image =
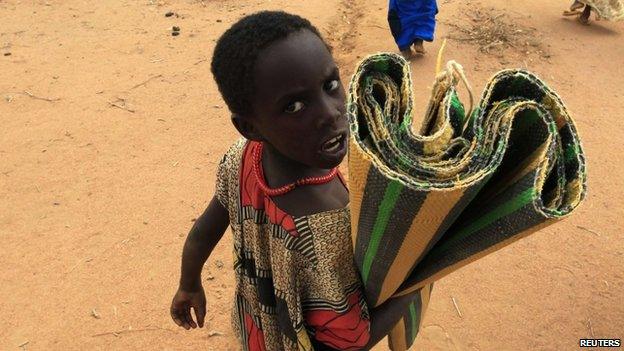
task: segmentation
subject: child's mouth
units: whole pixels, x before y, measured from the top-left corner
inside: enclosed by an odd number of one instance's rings
[[[321,148],[323,152],[332,154],[337,152],[341,150],[342,148],[345,136],[342,134],[339,135],[334,137],[330,139],[323,143]]]

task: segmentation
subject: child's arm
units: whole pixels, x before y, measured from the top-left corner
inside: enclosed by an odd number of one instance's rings
[[[228,210],[214,197],[204,212],[195,222],[186,240],[183,251],[180,284],[178,290],[173,299],[170,310],[171,316],[176,324],[186,329],[202,327],[206,311],[205,307],[206,303],[204,291],[201,282],[201,275],[202,267],[214,248],[222,237],[229,224],[229,217]],[[197,323],[193,320],[190,311],[192,307],[195,312]]]

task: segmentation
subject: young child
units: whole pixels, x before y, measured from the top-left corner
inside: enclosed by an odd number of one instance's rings
[[[389,0],[388,20],[391,31],[397,45],[402,54],[406,59],[410,59],[417,55],[424,55],[425,51],[423,41],[433,41],[435,29],[435,17],[438,11],[436,0]]]
[[[231,121],[243,137],[230,148],[218,166],[216,192],[204,213],[197,219],[184,245],[180,285],[171,305],[171,315],[176,324],[187,329],[203,326],[206,302],[201,280],[201,268],[229,225],[233,232],[236,292],[232,315],[233,326],[244,350],[358,350],[368,348],[382,338],[400,316],[386,307],[377,308],[381,317],[372,326],[353,259],[350,228],[347,186],[337,168],[347,153],[348,123],[345,113],[345,94],[336,64],[317,29],[305,19],[282,12],[261,12],[244,17],[223,34],[213,52],[212,71],[220,91],[232,114]],[[394,321],[382,317],[397,315]],[[195,312],[196,322],[191,315],[191,307]]]

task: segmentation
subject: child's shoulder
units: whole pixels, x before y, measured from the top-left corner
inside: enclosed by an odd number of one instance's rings
[[[240,165],[240,161],[242,157],[245,147],[249,141],[242,136],[233,143],[222,157],[219,164],[219,168],[238,166]]]
[[[218,199],[225,208],[229,208],[231,202],[230,195],[235,193],[232,187],[236,184],[238,177],[242,159],[242,155],[249,140],[240,137],[236,142],[233,143],[222,157],[217,167],[216,176],[216,187],[215,194]]]

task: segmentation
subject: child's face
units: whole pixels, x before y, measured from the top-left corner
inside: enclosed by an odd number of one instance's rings
[[[255,89],[256,93],[252,101],[253,116],[247,118],[264,140],[270,144],[280,153],[293,160],[311,167],[332,168],[338,165],[346,155],[348,138],[348,124],[345,112],[345,93],[339,75],[338,69],[328,49],[319,37],[307,30],[302,30],[272,44],[261,52],[256,62],[254,73]]]

